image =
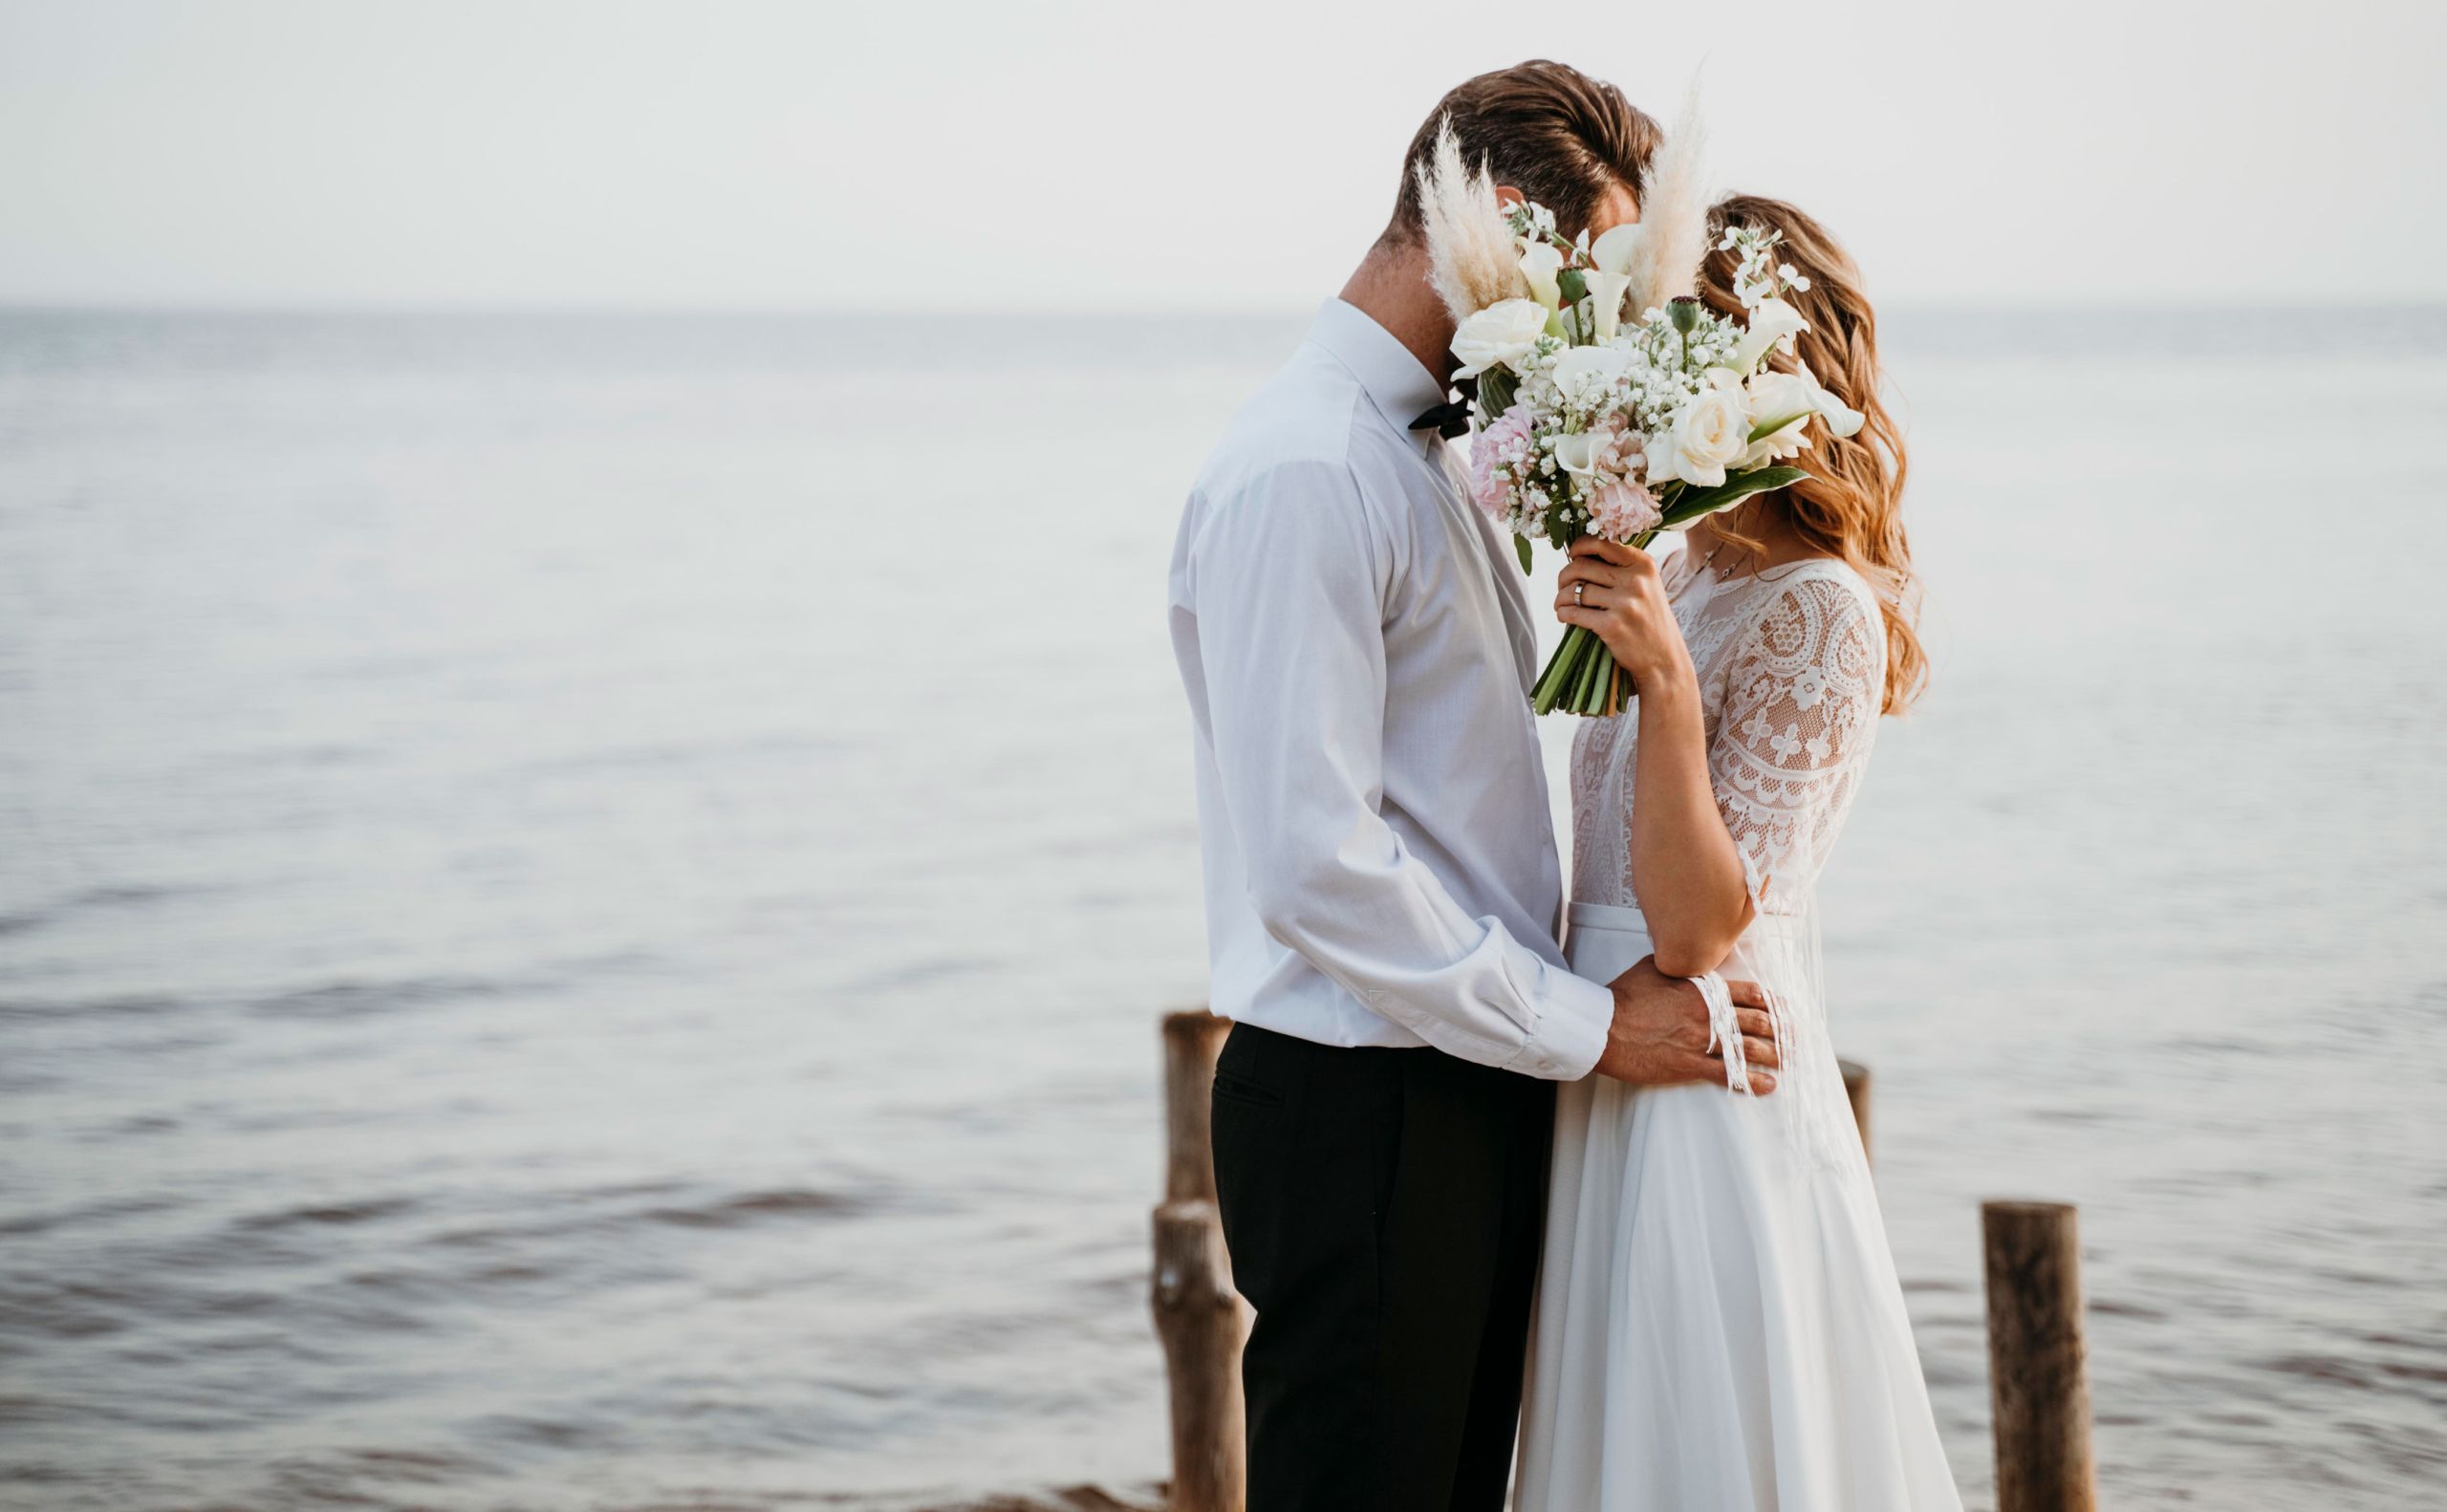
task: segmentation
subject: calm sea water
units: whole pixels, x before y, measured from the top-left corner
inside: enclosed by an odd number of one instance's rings
[[[0,1504],[28,1508],[897,1508],[1091,1484],[1134,1500],[1164,1472],[1159,1357],[1144,1321],[1145,1213],[1158,1188],[1155,1015],[1201,995],[1202,961],[1185,728],[1160,620],[1160,576],[1180,492],[1224,416],[1297,335],[1297,320],[992,323],[70,315],[0,316]],[[2441,317],[1928,316],[1895,323],[1939,680],[1919,715],[1891,726],[1825,891],[1839,1038],[1876,1069],[1879,1185],[1949,1445],[1975,1506],[1988,1502],[1976,1201],[1999,1194],[2082,1203],[2103,1482],[2114,1505],[2346,1509],[2436,1504],[2447,1467],[2447,791]]]

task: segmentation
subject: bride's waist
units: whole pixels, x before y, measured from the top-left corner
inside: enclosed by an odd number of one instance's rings
[[[1569,905],[1568,917],[1572,934],[1590,930],[1635,935],[1646,940],[1651,935],[1645,917],[1638,908],[1572,900]],[[1743,940],[1801,940],[1807,932],[1806,920],[1796,915],[1757,915],[1744,929]]]
[[[1637,908],[1576,901],[1568,906],[1567,961],[1573,973],[1598,982],[1609,982],[1654,952],[1654,941],[1646,919]],[[1763,915],[1752,919],[1722,970],[1732,977],[1755,972],[1779,979],[1789,975],[1793,949],[1806,941],[1807,921],[1791,916]]]

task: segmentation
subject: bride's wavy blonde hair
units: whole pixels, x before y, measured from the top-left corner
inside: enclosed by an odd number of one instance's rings
[[[1851,565],[1872,586],[1885,621],[1887,652],[1883,712],[1902,713],[1928,682],[1928,659],[1916,629],[1922,586],[1913,570],[1899,508],[1908,466],[1902,434],[1883,397],[1873,316],[1858,268],[1832,236],[1813,219],[1787,202],[1737,193],[1711,205],[1708,222],[1711,249],[1700,266],[1696,292],[1715,311],[1739,319],[1744,313],[1733,288],[1739,260],[1733,251],[1713,248],[1729,224],[1781,232],[1780,259],[1808,278],[1810,287],[1782,295],[1809,324],[1795,339],[1798,355],[1822,383],[1865,417],[1856,436],[1837,439],[1813,424],[1810,449],[1795,461],[1812,476],[1716,517],[1718,532],[1739,546],[1760,545],[1741,528],[1759,519],[1750,510],[1778,511],[1808,544]],[[1794,359],[1780,354],[1771,364],[1789,371]]]

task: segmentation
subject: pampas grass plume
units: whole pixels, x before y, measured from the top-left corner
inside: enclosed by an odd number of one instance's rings
[[[1431,268],[1431,283],[1457,323],[1501,300],[1527,294],[1527,284],[1521,270],[1516,241],[1484,166],[1474,171],[1465,165],[1449,119],[1441,124],[1433,157],[1417,170],[1423,224]]]
[[[1697,79],[1687,90],[1678,118],[1653,163],[1647,194],[1641,205],[1641,232],[1628,264],[1630,307],[1635,317],[1651,310],[1662,309],[1671,298],[1696,293],[1699,270],[1707,252],[1706,216],[1709,201],[1702,161],[1704,135],[1700,114]]]

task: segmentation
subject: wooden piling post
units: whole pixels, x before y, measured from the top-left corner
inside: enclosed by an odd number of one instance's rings
[[[1163,1018],[1164,1089],[1167,1134],[1166,1202],[1216,1199],[1212,1159],[1211,1091],[1216,1061],[1232,1026],[1231,1021],[1202,1009],[1169,1013]]]
[[[1167,1355],[1173,1458],[1169,1512],[1244,1512],[1245,1494],[1245,1412],[1239,1362],[1247,1326],[1245,1308],[1233,1285],[1217,1207],[1210,1121],[1213,1069],[1232,1022],[1201,1010],[1167,1014],[1162,1025],[1167,1146],[1164,1202],[1153,1214],[1154,1269],[1150,1297],[1158,1334]]]
[[[2069,1204],[1988,1200],[1982,1212],[1998,1512],[2093,1512],[2096,1506],[2076,1209]]]
[[[1190,1199],[1159,1205],[1154,1216],[1155,1268],[1152,1291],[1157,1328],[1168,1358],[1173,1470],[1168,1512],[1243,1512],[1245,1494],[1245,1414],[1239,1366],[1245,1331],[1241,1300],[1234,1289],[1214,1203]]]
[[[1839,1067],[1848,1099],[1865,1155],[1873,1157],[1871,1112],[1871,1072],[1864,1064],[1848,1059],[1839,1059]]]

